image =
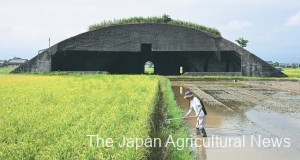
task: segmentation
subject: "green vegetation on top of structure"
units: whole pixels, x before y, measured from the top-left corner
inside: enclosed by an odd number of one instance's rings
[[[133,17],[121,19],[117,19],[106,21],[102,21],[104,22],[94,24],[89,26],[88,30],[91,31],[92,31],[106,27],[115,25],[128,24],[133,24],[152,23],[156,23],[169,24],[187,27],[192,28],[203,31],[213,34],[217,36],[221,36],[221,34],[217,29],[198,24],[192,22],[188,22],[179,20],[175,20],[171,18],[168,15],[164,14],[163,16],[159,17],[153,16],[155,17],[146,17],[148,18],[142,17]]]

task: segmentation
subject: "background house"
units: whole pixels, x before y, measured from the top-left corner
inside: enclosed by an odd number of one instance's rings
[[[27,59],[23,59],[18,57],[14,57],[13,59],[9,59],[8,61],[8,65],[11,66],[19,66],[24,63],[28,61]]]

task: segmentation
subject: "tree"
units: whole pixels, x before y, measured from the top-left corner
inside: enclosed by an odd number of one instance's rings
[[[279,65],[279,62],[276,62],[274,63],[273,64],[274,67],[279,67],[280,63]]]
[[[164,23],[167,23],[173,20],[171,18],[169,15],[163,14],[162,17]]]
[[[8,66],[8,61],[6,60],[4,60],[2,66],[4,67]]]
[[[298,68],[300,66],[296,63],[292,63],[292,66],[290,67],[294,68]]]
[[[240,37],[239,39],[235,40],[240,46],[244,48],[245,47],[248,45],[246,44],[250,41],[243,39],[245,38]]]

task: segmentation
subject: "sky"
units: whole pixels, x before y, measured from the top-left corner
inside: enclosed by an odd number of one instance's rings
[[[218,29],[221,33],[223,38],[227,39],[233,42],[240,37],[250,41],[245,49],[256,55],[266,61],[286,63],[300,63],[300,0],[195,0],[62,0],[58,1],[48,0],[0,0],[0,60],[18,57],[30,59],[37,55],[39,50],[46,49],[49,45],[49,37],[51,46],[66,39],[87,31],[89,25],[101,22],[105,20],[109,20],[139,16],[147,17],[150,16],[160,16],[164,14],[170,15],[171,19],[177,19],[196,23]]]

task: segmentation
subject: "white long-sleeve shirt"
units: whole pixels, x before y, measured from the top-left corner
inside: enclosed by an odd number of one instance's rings
[[[184,116],[186,117],[194,110],[196,114],[197,117],[204,117],[205,115],[203,111],[202,106],[199,99],[198,98],[194,96],[192,100],[190,100],[190,107],[186,115]],[[200,111],[200,115],[199,113]]]

